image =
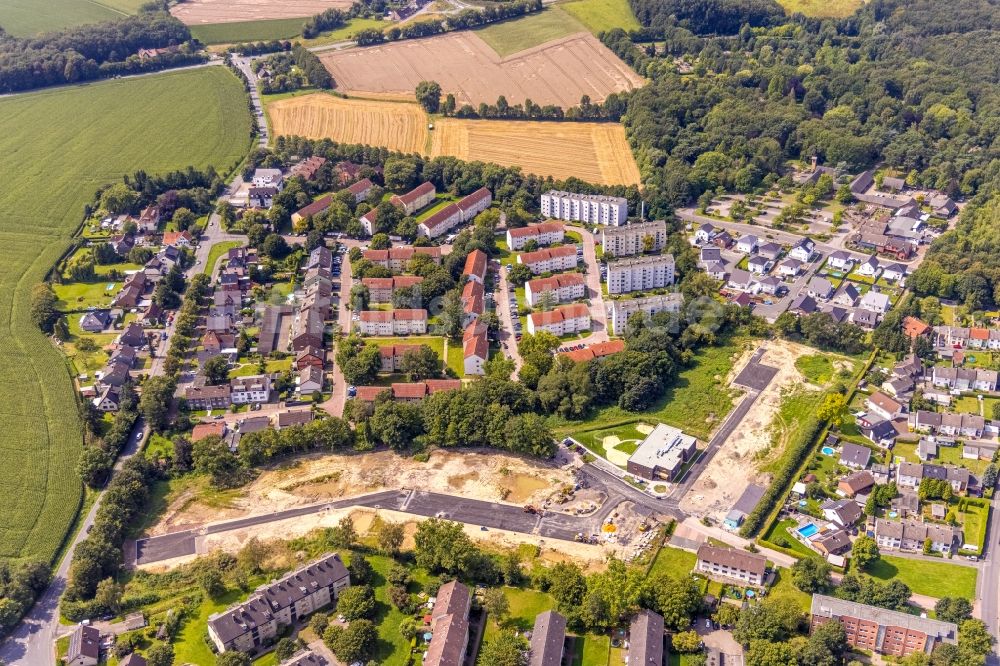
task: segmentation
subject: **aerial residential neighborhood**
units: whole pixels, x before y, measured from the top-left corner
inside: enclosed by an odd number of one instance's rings
[[[0,142],[9,167],[0,194],[4,265],[3,484],[12,499],[0,506],[0,663],[21,666],[845,666],[994,666],[1000,658],[1000,515],[993,504],[1000,468],[1000,163],[995,118],[1000,89],[995,4],[973,0],[802,3],[794,0],[509,0],[505,2],[277,0],[0,1]]]

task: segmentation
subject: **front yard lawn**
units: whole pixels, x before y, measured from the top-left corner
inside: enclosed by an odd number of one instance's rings
[[[93,307],[110,307],[111,301],[121,286],[121,282],[112,280],[103,281],[90,283],[78,282],[52,285],[58,300],[56,307],[65,312],[81,312]]]
[[[879,580],[887,581],[893,579],[899,580],[909,586],[913,593],[939,598],[946,597],[961,597],[974,600],[976,588],[977,568],[941,562],[903,558],[884,555],[865,571]]]
[[[990,461],[963,459],[961,446],[938,446],[938,458],[933,458],[929,462],[933,464],[949,464],[969,469],[973,474],[980,476],[988,465]],[[921,462],[916,454],[916,442],[903,442],[897,441],[892,451],[893,457],[900,457],[909,462],[917,463]]]
[[[663,546],[657,554],[649,573],[649,578],[661,574],[667,574],[673,576],[680,576],[689,574],[696,564],[697,559],[694,553],[670,546]]]

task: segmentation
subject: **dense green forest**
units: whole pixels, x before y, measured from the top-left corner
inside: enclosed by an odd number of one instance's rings
[[[603,41],[652,83],[631,95],[624,120],[654,215],[668,214],[671,207],[693,203],[703,192],[720,188],[750,193],[779,178],[787,160],[818,157],[821,163],[858,170],[882,163],[906,173],[911,183],[935,188],[972,202],[958,227],[938,241],[912,283],[916,292],[963,300],[976,310],[994,304],[1000,298],[998,203],[986,204],[1000,184],[1000,40],[997,33],[1000,11],[995,2],[968,0],[944,3],[927,0],[873,0],[849,18],[822,20],[780,14],[778,5],[770,0],[630,0],[631,7],[645,28],[629,35],[619,29],[602,35]]]

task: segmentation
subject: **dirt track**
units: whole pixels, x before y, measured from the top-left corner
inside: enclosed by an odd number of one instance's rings
[[[185,24],[192,25],[243,22],[304,17],[315,15],[329,8],[348,9],[351,5],[353,0],[283,0],[279,2],[272,0],[188,0],[172,7],[169,12]]]
[[[527,98],[540,105],[554,104],[566,108],[579,104],[582,95],[589,95],[592,101],[601,103],[610,93],[631,90],[643,85],[643,79],[589,33],[578,33],[502,58],[475,33],[463,31],[422,39],[401,41],[388,44],[324,54],[321,59],[335,79],[338,89],[346,93],[407,95],[410,99],[417,84],[425,79],[438,82],[444,92],[454,94],[458,104],[494,103],[501,94],[512,104],[522,103]]]

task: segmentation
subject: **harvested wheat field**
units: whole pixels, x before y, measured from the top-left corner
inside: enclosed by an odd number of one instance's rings
[[[351,5],[353,0],[285,0],[279,3],[272,0],[188,0],[170,7],[170,13],[187,25],[211,24],[305,17],[317,14],[329,8],[348,9]]]
[[[267,108],[274,135],[296,135],[311,138],[330,138],[339,142],[383,146],[397,151],[424,153],[427,140],[427,115],[418,105],[364,100],[347,100],[324,94],[314,94],[272,102]]]
[[[447,118],[438,121],[432,134],[432,156],[447,155],[470,161],[492,162],[505,166],[520,166],[525,172],[562,179],[572,176],[597,184],[638,184],[640,175],[626,139],[623,126],[616,123],[596,123],[472,120]]]
[[[267,109],[274,135],[297,135],[312,138],[329,138],[339,142],[384,146],[395,150],[440,156],[453,156],[464,160],[490,162],[506,166],[519,166],[527,173],[563,179],[572,175],[597,184],[635,184],[639,182],[639,173],[620,124],[603,123],[438,119],[432,132],[427,129],[428,117],[417,104],[340,98],[324,94],[313,94],[272,102]]]
[[[603,101],[610,93],[627,91],[643,86],[643,79],[589,33],[578,33],[502,58],[474,32],[461,31],[424,39],[407,40],[381,45],[326,53],[320,56],[342,92],[362,94],[384,94],[412,96],[418,83],[425,80],[438,81],[444,92],[454,94],[459,104],[493,103],[503,94],[512,105],[530,99],[537,104],[570,107],[579,104],[582,95],[589,95],[593,102]]]

